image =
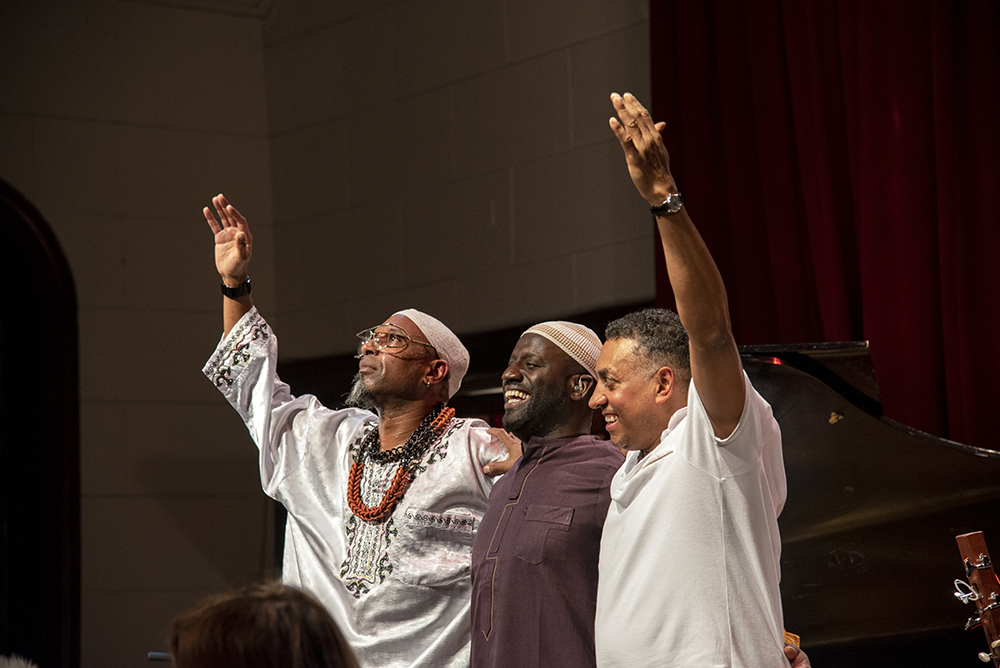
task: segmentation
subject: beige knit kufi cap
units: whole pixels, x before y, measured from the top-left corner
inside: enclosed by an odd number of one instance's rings
[[[447,362],[449,367],[449,376],[448,393],[449,399],[456,394],[469,367],[470,355],[465,347],[454,333],[445,325],[435,318],[415,309],[405,309],[393,314],[407,317],[417,326],[437,352],[439,357]]]
[[[591,376],[596,376],[596,365],[602,346],[599,336],[589,328],[579,324],[565,321],[549,321],[535,325],[524,332],[524,334],[532,333],[542,336],[553,342],[583,367]]]

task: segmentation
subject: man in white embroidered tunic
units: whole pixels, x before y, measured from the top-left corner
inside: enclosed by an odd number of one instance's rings
[[[612,442],[631,451],[611,483],[611,501],[601,541],[596,619],[596,654],[599,668],[698,667],[767,668],[789,665],[786,655],[797,656],[794,647],[784,651],[777,518],[786,497],[779,428],[766,401],[754,390],[743,369],[730,325],[725,287],[711,255],[683,207],[660,134],[662,129],[632,95],[611,95],[618,117],[609,121],[623,148],[632,180],[655,214],[678,314],[657,308],[611,322],[597,365],[598,383],[589,405],[602,411]]]
[[[457,668],[469,665],[471,550],[475,531],[484,512],[491,482],[483,467],[501,473],[509,467],[505,448],[489,434],[483,421],[455,419],[445,404],[458,389],[468,366],[468,353],[454,334],[436,319],[411,309],[394,314],[385,323],[359,333],[359,371],[348,401],[356,407],[330,411],[310,395],[294,397],[276,375],[277,347],[275,335],[251,303],[248,272],[253,240],[246,219],[220,195],[212,199],[218,218],[206,207],[203,212],[215,236],[216,264],[223,282],[225,334],[204,371],[242,416],[260,450],[261,479],[264,490],[288,509],[283,580],[311,592],[330,611],[364,668]]]

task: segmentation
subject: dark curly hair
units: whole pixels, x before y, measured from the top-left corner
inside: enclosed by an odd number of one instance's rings
[[[605,331],[605,339],[627,339],[635,342],[644,359],[637,361],[643,366],[651,369],[656,369],[666,366],[673,370],[680,388],[686,392],[691,376],[689,342],[687,333],[677,313],[668,309],[648,308],[630,313],[609,323]]]

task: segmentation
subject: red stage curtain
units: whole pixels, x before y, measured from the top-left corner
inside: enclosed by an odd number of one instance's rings
[[[994,263],[1000,248],[1000,6],[996,0],[784,0],[651,0],[652,115],[668,123],[665,138],[685,201],[720,266],[728,289],[735,333],[739,344],[869,340],[887,416],[952,440],[1000,449],[991,420],[1000,384],[1000,271]],[[662,267],[658,276],[659,303],[673,305]]]

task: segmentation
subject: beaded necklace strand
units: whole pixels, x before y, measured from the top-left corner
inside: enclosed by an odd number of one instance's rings
[[[382,522],[390,516],[408,489],[415,476],[415,469],[431,445],[436,442],[455,413],[453,408],[440,404],[427,415],[402,446],[381,452],[378,428],[372,429],[364,438],[360,446],[357,458],[352,465],[349,474],[347,495],[348,505],[356,517],[368,522]],[[384,492],[380,504],[374,507],[367,506],[361,498],[360,487],[366,460],[380,464],[400,462],[389,488]]]

